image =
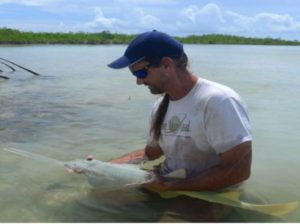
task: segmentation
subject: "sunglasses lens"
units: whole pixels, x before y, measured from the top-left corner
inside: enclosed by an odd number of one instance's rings
[[[137,70],[139,71],[134,71],[133,74],[135,76],[138,78],[145,78],[147,75],[147,71],[145,70]]]

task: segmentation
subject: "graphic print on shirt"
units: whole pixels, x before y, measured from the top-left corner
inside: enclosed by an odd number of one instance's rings
[[[187,114],[181,114],[179,115],[173,115],[168,121],[168,119],[164,121],[164,122],[161,129],[162,135],[169,136],[174,136],[187,138],[191,138],[190,121],[188,118]]]

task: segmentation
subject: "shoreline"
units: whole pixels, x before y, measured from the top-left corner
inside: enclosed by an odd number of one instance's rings
[[[111,33],[108,31],[104,31],[96,33],[86,33],[82,32],[70,33],[57,33],[35,32],[26,32],[8,28],[0,28],[0,45],[53,45],[61,44],[76,45],[124,45],[129,43],[137,34],[127,34]],[[217,44],[224,45],[261,45],[265,46],[269,45],[274,46],[300,46],[300,40],[285,40],[272,38],[268,37],[262,38],[246,37],[229,35],[219,34],[206,34],[204,35],[191,35],[184,37],[175,37],[176,39],[184,44],[198,44],[213,45]]]

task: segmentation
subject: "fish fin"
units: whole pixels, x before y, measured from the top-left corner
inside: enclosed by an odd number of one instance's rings
[[[135,182],[137,183],[133,183],[125,184],[124,187],[127,188],[134,187],[138,187],[145,183],[146,182]]]
[[[185,179],[187,177],[186,172],[186,170],[182,168],[183,169],[178,169],[169,173],[163,176],[169,178],[174,178]]]
[[[165,156],[162,156],[154,160],[150,160],[142,162],[140,165],[140,167],[141,169],[150,171],[153,170],[154,167],[159,165],[163,163],[165,159]]]
[[[295,209],[298,205],[300,203],[296,202],[292,202],[281,204],[253,204],[241,201],[241,208],[242,208],[258,212],[270,215],[277,216],[281,216],[289,213]]]
[[[231,192],[218,193],[218,195],[224,198],[229,199],[233,201],[237,201],[237,202],[241,200],[239,199],[240,197],[241,192],[235,191],[229,191]]]
[[[176,197],[182,195],[203,200],[210,202],[215,203],[231,206],[247,210],[249,210],[265,214],[279,217],[287,214],[291,212],[297,208],[299,202],[291,202],[279,204],[254,204],[245,202],[238,199],[240,194],[241,193],[235,191],[223,193],[206,192],[186,191],[168,191],[166,192],[160,192],[160,196],[167,199]]]

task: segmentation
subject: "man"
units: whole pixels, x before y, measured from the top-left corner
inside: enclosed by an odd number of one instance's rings
[[[112,62],[108,66],[115,69],[128,67],[137,80],[137,84],[147,86],[152,94],[164,94],[154,105],[151,116],[148,140],[144,150],[135,152],[126,156],[126,158],[144,154],[151,161],[163,155],[167,158],[158,171],[153,174],[153,179],[141,185],[145,188],[156,191],[178,190],[211,191],[217,190],[240,183],[249,178],[251,166],[251,144],[252,140],[250,126],[245,103],[238,94],[228,87],[197,77],[187,70],[188,60],[181,43],[163,32],[155,31],[140,34],[129,44],[123,56]],[[160,176],[178,169],[185,169],[187,173],[187,178],[169,182]]]

